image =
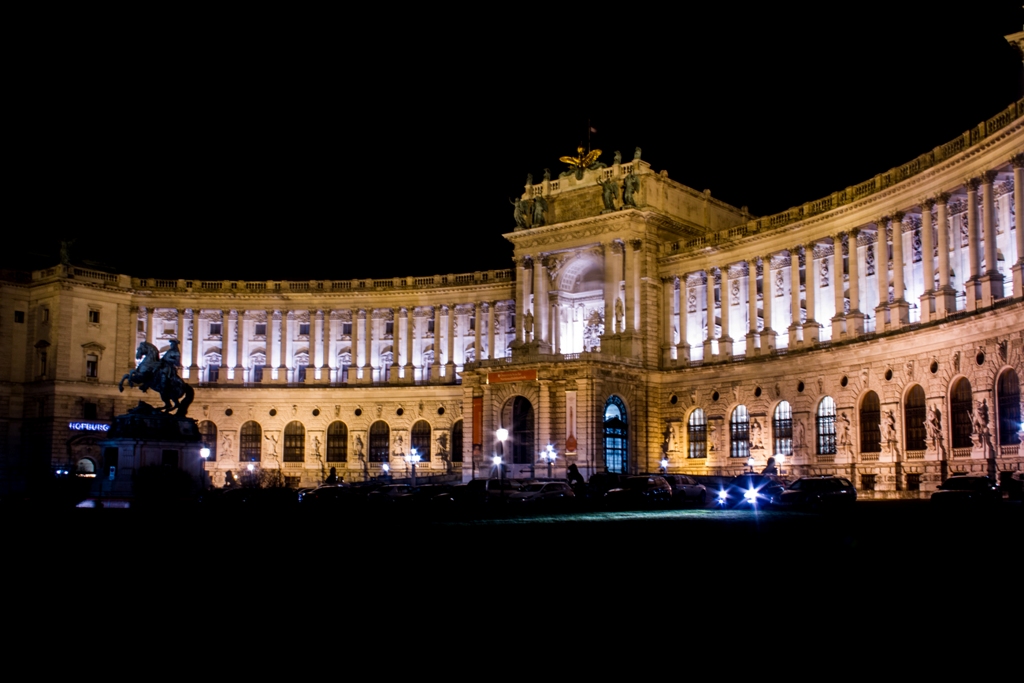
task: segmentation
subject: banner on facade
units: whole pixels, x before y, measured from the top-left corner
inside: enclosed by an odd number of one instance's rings
[[[575,436],[576,428],[576,405],[577,393],[575,390],[565,391],[566,401],[566,428],[565,447],[567,453],[575,453],[577,449],[577,440]]]
[[[487,378],[487,383],[492,384],[507,383],[525,381],[536,381],[538,375],[537,370],[525,370],[507,371],[488,373]]]
[[[483,443],[482,432],[483,397],[474,397],[472,403],[472,435],[473,453],[474,463],[482,454],[482,445]]]

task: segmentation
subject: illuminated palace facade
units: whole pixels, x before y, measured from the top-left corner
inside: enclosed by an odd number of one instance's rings
[[[575,462],[585,474],[601,471],[725,474],[763,468],[769,456],[781,457],[784,474],[837,473],[851,478],[865,497],[923,496],[954,471],[1001,473],[1024,469],[1021,441],[1021,379],[1024,375],[1024,233],[1017,229],[1024,169],[1024,100],[960,136],[897,168],[776,215],[758,217],[673,181],[638,156],[525,186],[512,232],[513,270],[362,280],[267,281],[155,280],[58,266],[0,282],[0,431],[5,479],[42,469],[131,477],[132,464],[104,455],[101,429],[145,396],[116,389],[143,339],[164,350],[180,339],[183,375],[197,390],[191,410],[214,453],[206,466],[215,485],[249,465],[280,469],[292,485],[313,485],[333,466],[348,481],[409,470],[407,455],[416,448],[419,476],[490,477],[493,455],[501,454],[511,476],[547,475],[541,454],[550,443],[556,452],[555,477]]]

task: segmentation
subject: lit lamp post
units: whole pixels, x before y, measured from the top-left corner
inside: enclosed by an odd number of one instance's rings
[[[541,452],[541,457],[547,464],[548,473],[547,474],[548,479],[553,478],[552,469],[553,464],[556,460],[557,454],[552,445],[548,444],[545,451]]]
[[[199,478],[200,488],[205,490],[205,473],[206,469],[205,466],[211,453],[211,449],[205,444],[203,444],[199,451],[201,457]]]
[[[417,448],[412,447],[408,455],[405,456],[406,461],[411,465],[411,484],[414,488],[416,485],[416,464],[421,461],[421,457],[417,452]]]
[[[499,452],[494,459],[494,464],[500,468],[500,476],[503,480],[503,473],[504,469],[502,464],[504,453],[504,443],[508,437],[508,430],[500,427],[496,432],[496,436],[499,442],[498,447]]]
[[[383,474],[382,476],[386,479],[389,479],[390,465],[386,462],[381,465]]]
[[[775,455],[776,462],[778,466],[778,473],[780,477],[783,475],[783,465],[785,457],[782,453]]]
[[[753,473],[754,471],[755,460],[752,456],[748,458],[747,463],[748,467],[750,468],[750,472]]]
[[[663,458],[660,462],[660,467],[663,474],[667,473],[667,469],[669,465],[669,461],[667,458]]]

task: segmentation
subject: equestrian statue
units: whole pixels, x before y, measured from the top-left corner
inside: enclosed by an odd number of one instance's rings
[[[173,412],[178,417],[186,417],[188,407],[194,399],[194,389],[180,378],[177,372],[180,363],[181,355],[177,340],[171,340],[169,349],[161,359],[158,349],[154,345],[144,341],[140,342],[137,349],[136,359],[141,361],[136,368],[123,376],[119,384],[119,390],[123,393],[125,380],[131,388],[137,386],[144,392],[152,389],[159,394],[164,403],[163,408],[156,409],[169,414]]]

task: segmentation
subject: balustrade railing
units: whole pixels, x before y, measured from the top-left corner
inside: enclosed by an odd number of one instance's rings
[[[911,451],[909,449],[906,453],[907,460],[924,460],[926,451],[922,450],[918,451]]]
[[[876,452],[873,453],[869,452],[861,453],[861,458],[860,458],[862,462],[877,462],[880,457],[880,453]]]
[[[971,455],[971,447],[966,447],[964,448],[955,448],[951,449],[953,458],[969,458]]]

